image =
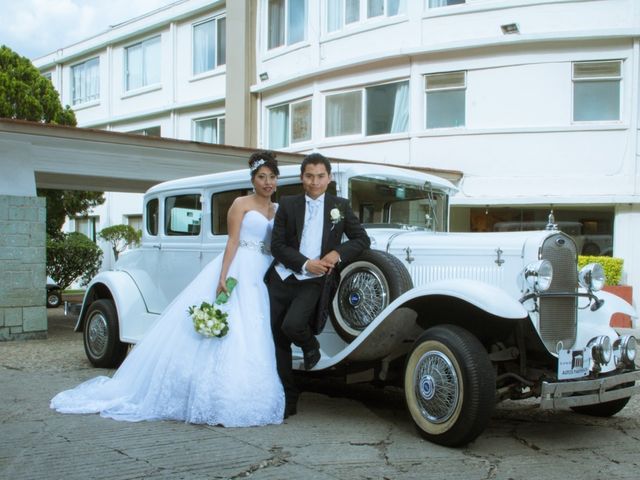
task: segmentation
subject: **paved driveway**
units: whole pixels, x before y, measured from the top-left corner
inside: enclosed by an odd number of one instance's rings
[[[62,415],[48,409],[48,401],[56,393],[94,376],[112,372],[92,368],[84,356],[81,335],[72,333],[73,321],[66,319],[57,311],[50,311],[50,334],[47,340],[0,343],[0,479],[139,479],[212,479],[216,478],[295,479],[545,479],[553,478],[610,479],[640,479],[640,400],[634,399],[620,414],[610,419],[589,418],[568,411],[547,412],[537,409],[533,403],[506,402],[497,407],[488,429],[475,442],[462,449],[443,448],[421,440],[405,412],[401,392],[362,386],[342,386],[318,380],[305,381],[307,390],[300,399],[299,414],[276,426],[228,429],[171,422],[143,422],[135,424],[104,419],[96,415]]]

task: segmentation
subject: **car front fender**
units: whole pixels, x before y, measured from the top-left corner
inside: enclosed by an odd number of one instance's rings
[[[144,321],[149,314],[142,296],[136,284],[130,275],[123,271],[107,271],[99,273],[88,285],[74,331],[82,331],[85,318],[90,304],[97,299],[105,298],[113,300],[117,312],[120,325],[120,340],[135,343],[146,329],[141,325],[137,325],[141,322],[148,323]]]
[[[320,370],[332,367],[345,362],[360,362],[381,359],[392,354],[417,337],[424,330],[416,323],[417,313],[414,308],[421,300],[438,297],[446,297],[452,301],[465,302],[494,316],[509,319],[522,319],[528,317],[528,313],[520,302],[494,286],[481,282],[470,280],[448,280],[433,282],[426,286],[413,288],[400,296],[390,304],[363,330],[361,334],[343,349],[333,356],[324,356],[313,370]]]

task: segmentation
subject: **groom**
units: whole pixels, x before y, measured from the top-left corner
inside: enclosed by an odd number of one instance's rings
[[[318,153],[312,153],[304,158],[301,167],[301,178],[305,194],[282,197],[275,217],[271,245],[274,263],[266,275],[270,300],[271,325],[275,344],[278,373],[283,384],[286,399],[285,418],[296,413],[299,393],[294,381],[292,370],[292,343],[301,348],[304,355],[304,366],[307,371],[313,368],[320,359],[319,343],[312,332],[311,325],[316,316],[320,296],[326,276],[341,262],[350,262],[371,244],[369,238],[346,200],[325,192],[331,181],[331,165],[326,157]],[[343,234],[349,239],[342,244]]]

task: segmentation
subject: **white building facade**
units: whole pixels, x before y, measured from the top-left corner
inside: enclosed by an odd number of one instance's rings
[[[609,254],[625,259],[625,281],[640,290],[640,249],[634,240],[640,233],[640,202],[638,162],[638,135],[640,40],[640,1],[628,0],[257,0],[212,1],[183,0],[35,61],[37,66],[52,79],[64,102],[74,108],[80,126],[296,152],[320,151],[329,156],[398,165],[463,171],[459,194],[452,199],[451,230],[478,231],[541,228],[552,208],[559,226],[577,237],[584,253]]]

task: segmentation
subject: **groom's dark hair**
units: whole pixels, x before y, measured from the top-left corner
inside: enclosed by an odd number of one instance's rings
[[[311,164],[316,165],[320,164],[324,164],[326,168],[328,174],[331,174],[331,164],[327,158],[323,155],[319,153],[312,153],[303,158],[301,166],[301,174],[304,174],[305,169],[307,165]]]

